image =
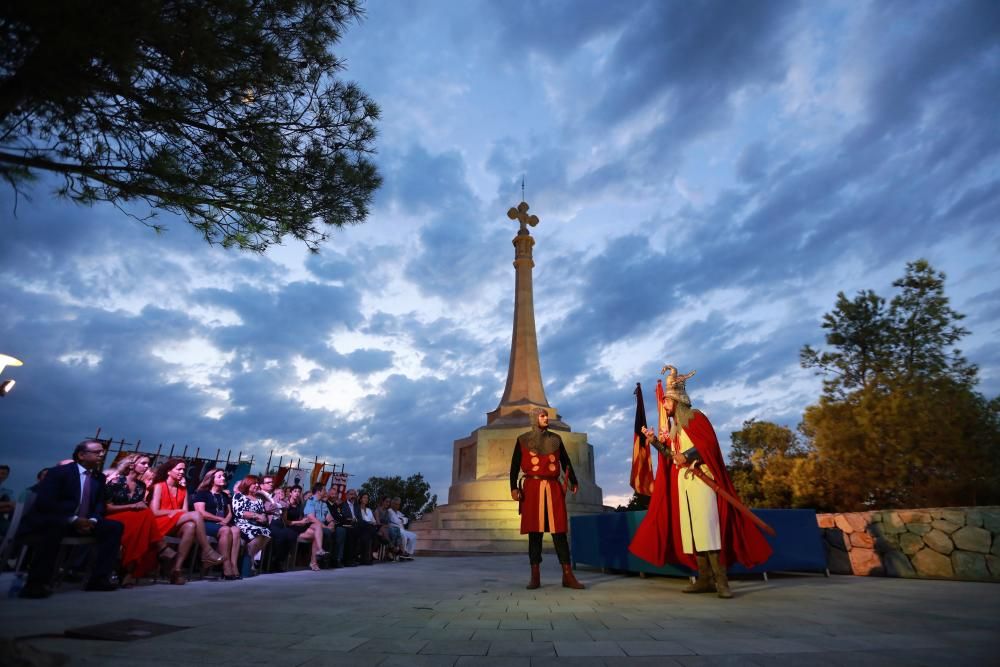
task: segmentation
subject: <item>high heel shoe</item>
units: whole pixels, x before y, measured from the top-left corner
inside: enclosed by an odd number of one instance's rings
[[[202,563],[207,566],[212,566],[221,564],[225,561],[224,557],[213,549],[209,549],[204,552],[201,559]]]
[[[180,570],[173,570],[170,575],[170,579],[169,583],[172,585],[184,585],[187,581],[183,574]]]
[[[310,569],[313,571],[320,571],[320,569],[321,569],[317,563],[310,563]]]

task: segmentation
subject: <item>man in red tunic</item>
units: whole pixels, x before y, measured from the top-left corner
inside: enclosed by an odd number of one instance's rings
[[[682,590],[686,593],[716,592],[720,598],[731,598],[726,572],[726,565],[736,562],[751,567],[767,561],[772,549],[756,526],[687,469],[695,466],[735,497],[736,492],[728,475],[714,429],[705,415],[692,407],[684,386],[694,372],[679,377],[675,368],[667,366],[670,370],[664,393],[664,407],[669,420],[669,430],[660,434],[659,439],[670,452],[670,462],[661,451],[650,506],[629,547],[633,554],[660,567],[668,560],[697,570],[698,575],[695,583]]]
[[[575,494],[578,488],[578,483],[567,452],[560,437],[548,430],[549,415],[543,408],[533,408],[530,414],[532,430],[519,436],[514,448],[510,469],[511,498],[520,502],[521,520],[521,534],[529,534],[529,559],[531,567],[531,577],[527,589],[537,589],[540,585],[540,564],[542,560],[542,533],[550,531],[563,574],[562,583],[564,587],[579,589],[585,588],[573,575],[567,536],[568,522],[565,501],[565,486],[560,481],[560,473],[564,471],[570,490]],[[523,488],[518,488],[518,473],[523,473]]]

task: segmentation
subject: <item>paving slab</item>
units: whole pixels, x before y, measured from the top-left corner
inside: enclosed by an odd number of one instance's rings
[[[70,665],[184,665],[246,666],[247,660],[272,667],[377,665],[381,667],[406,666],[602,667],[655,665],[669,667],[824,665],[852,667],[871,665],[983,665],[1000,663],[1000,584],[808,575],[734,580],[732,600],[680,594],[687,580],[656,577],[615,576],[583,568],[576,573],[588,590],[571,590],[560,587],[558,564],[548,558],[542,565],[543,588],[527,591],[527,557],[516,556],[425,557],[403,564],[313,572],[305,570],[238,581],[193,581],[184,586],[150,584],[112,593],[86,593],[68,586],[47,600],[0,599],[0,636],[66,656]],[[76,640],[63,636],[67,629],[131,619],[185,626],[181,631],[129,642]],[[0,578],[0,592],[10,583],[9,575]]]

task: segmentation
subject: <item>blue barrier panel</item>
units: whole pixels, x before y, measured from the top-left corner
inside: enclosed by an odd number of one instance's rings
[[[606,569],[660,574],[674,576],[687,576],[692,573],[688,568],[668,563],[659,567],[633,556],[627,548],[646,512],[633,511],[574,516],[570,517],[572,558],[575,564],[585,564]],[[734,574],[774,571],[825,572],[827,566],[825,553],[814,510],[786,510],[762,509],[753,512],[776,530],[777,536],[765,536],[774,552],[766,563],[750,569],[738,564],[731,565],[727,570]]]

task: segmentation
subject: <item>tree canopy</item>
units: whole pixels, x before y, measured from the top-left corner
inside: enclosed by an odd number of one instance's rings
[[[804,500],[795,488],[800,465],[805,459],[805,450],[798,435],[787,427],[768,422],[751,419],[743,423],[743,428],[731,434],[730,469],[731,479],[742,500],[750,507],[796,507],[802,505]]]
[[[406,515],[412,517],[419,513],[423,514],[432,512],[437,504],[437,495],[430,495],[430,485],[424,479],[422,473],[417,473],[404,479],[399,476],[385,477],[372,477],[360,486],[359,492],[365,492],[369,494],[372,508],[384,498],[401,497],[401,511]]]
[[[808,454],[798,473],[809,476],[813,483],[801,486],[818,506],[842,510],[882,507],[975,504],[1000,500],[1000,425],[997,400],[990,401],[974,390],[978,379],[976,366],[969,364],[954,345],[969,332],[958,324],[965,317],[951,308],[944,289],[945,276],[923,259],[907,264],[905,276],[893,283],[898,292],[889,303],[869,290],[850,300],[840,293],[833,311],[824,317],[828,350],[819,352],[807,346],[802,349],[801,364],[824,374],[824,391],[817,404],[807,407],[800,430],[808,440]]]
[[[46,2],[11,0],[0,4],[0,176],[17,192],[43,172],[62,176],[61,195],[82,203],[109,202],[123,209],[131,202],[143,202],[153,209],[148,216],[127,212],[159,230],[150,220],[158,209],[180,214],[210,242],[260,252],[289,235],[315,251],[331,229],[363,221],[380,178],[371,159],[380,109],[354,84],[335,78],[344,65],[330,50],[349,23],[362,17],[359,0],[214,0],[57,0]]]

